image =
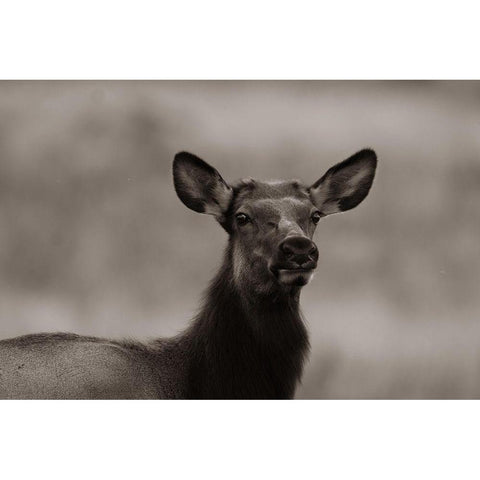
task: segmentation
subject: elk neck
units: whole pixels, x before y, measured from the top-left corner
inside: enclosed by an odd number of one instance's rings
[[[292,398],[302,373],[304,361],[309,348],[308,336],[299,309],[299,289],[282,290],[278,289],[267,294],[258,294],[254,284],[238,286],[233,278],[232,249],[230,244],[225,253],[224,262],[208,288],[201,311],[183,336],[182,343],[186,346],[189,366],[188,371],[188,395],[192,398]]]

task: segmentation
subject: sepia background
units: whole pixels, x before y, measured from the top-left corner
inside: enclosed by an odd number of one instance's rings
[[[227,236],[211,217],[190,212],[176,197],[171,180],[171,162],[176,151],[189,150],[215,166],[227,181],[247,176],[262,178],[297,178],[313,183],[331,166],[364,147],[374,147],[380,160],[371,194],[357,209],[322,220],[315,236],[321,254],[316,278],[302,292],[302,307],[311,336],[312,351],[297,398],[480,398],[480,82],[352,82],[329,81],[313,82],[186,82],[4,82],[0,82],[0,339],[40,331],[71,331],[83,334],[144,339],[173,335],[185,328],[198,306],[201,294],[220,262]]]

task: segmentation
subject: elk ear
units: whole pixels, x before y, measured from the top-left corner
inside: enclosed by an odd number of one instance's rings
[[[363,149],[342,162],[332,167],[316,182],[309,189],[311,197],[313,202],[323,215],[328,215],[345,211],[355,207],[364,200],[370,189],[374,178],[377,162],[377,158],[375,152],[369,149]]]
[[[216,169],[211,166],[201,159],[187,152],[180,152],[175,156],[173,164],[173,170],[174,184],[176,192],[181,201],[189,208],[200,213],[212,214],[220,220],[229,208],[233,195],[233,190],[223,179]]]

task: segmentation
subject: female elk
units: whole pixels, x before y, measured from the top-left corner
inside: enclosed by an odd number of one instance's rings
[[[194,155],[182,151],[174,157],[173,172],[175,189],[182,202],[193,211],[213,215],[230,236],[223,262],[207,292],[203,307],[188,329],[176,337],[144,343],[110,340],[66,334],[45,334],[29,335],[0,342],[0,398],[293,398],[309,347],[307,334],[299,309],[300,289],[309,282],[318,260],[318,250],[312,239],[317,224],[322,217],[354,208],[366,197],[372,184],[376,167],[376,154],[367,148],[329,169],[319,180],[309,187],[297,181],[266,182],[249,179],[228,185],[215,169]]]

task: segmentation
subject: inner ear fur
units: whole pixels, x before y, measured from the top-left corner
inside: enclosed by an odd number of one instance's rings
[[[374,179],[377,162],[377,158],[375,152],[370,149],[365,149],[356,153],[347,159],[333,166],[316,182],[309,189],[312,200],[322,214],[327,215],[342,212],[353,208],[363,201],[369,192]]]

